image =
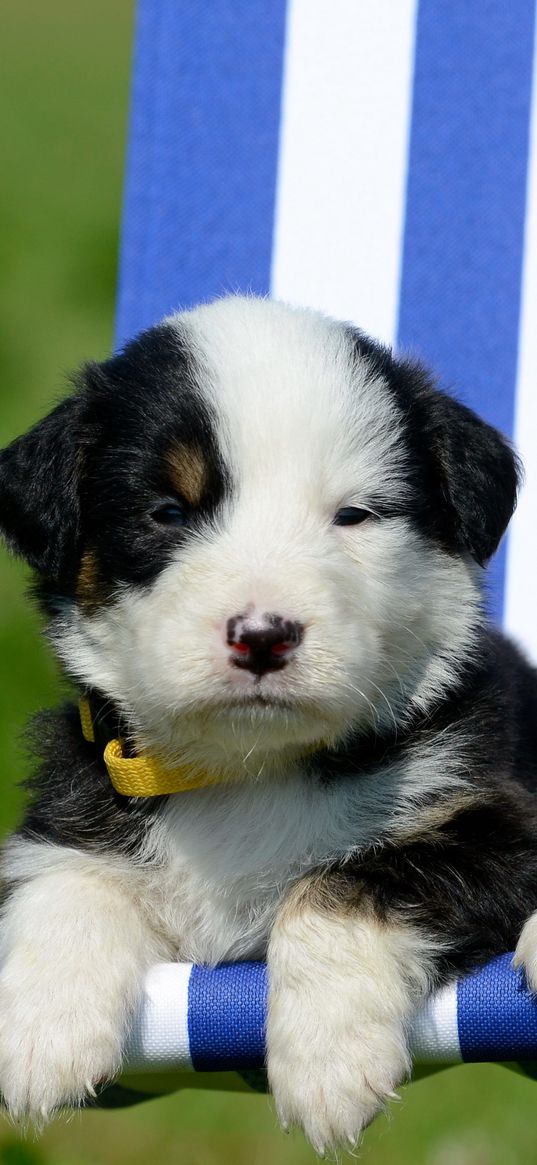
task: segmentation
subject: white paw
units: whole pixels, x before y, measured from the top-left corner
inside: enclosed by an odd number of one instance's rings
[[[269,1056],[268,1065],[269,1080],[280,1122],[285,1129],[294,1126],[301,1128],[317,1153],[322,1156],[325,1152],[355,1146],[363,1131],[394,1095],[394,1090],[409,1074],[410,1062],[402,1025],[390,1020],[368,1020],[358,1013],[350,1014],[343,1008],[335,1021],[333,1008],[329,1015],[297,1001],[295,993],[291,999],[276,995],[272,1000],[268,1033]]]
[[[525,973],[527,984],[531,991],[537,993],[537,911],[526,922],[522,930],[520,938],[516,948],[513,964],[515,968],[522,967]]]
[[[7,848],[3,866],[14,885],[5,903],[0,921],[0,1091],[13,1118],[41,1125],[60,1107],[79,1105],[100,1083],[114,1076],[119,1069],[125,1035],[140,994],[147,966],[163,957],[165,950],[149,927],[132,888],[133,872],[122,868],[116,860],[14,839]]]
[[[56,981],[50,975],[29,974],[27,961],[17,976],[16,958],[7,962],[0,976],[0,1092],[11,1117],[18,1121],[30,1121],[39,1127],[52,1117],[56,1110],[65,1106],[78,1106],[89,1095],[93,1095],[99,1082],[116,1074],[120,1065],[123,1030],[120,1022],[115,1024],[110,1016],[104,1017],[94,992],[86,991],[80,982],[59,981],[60,969]]]
[[[277,919],[271,935],[268,954],[269,982],[267,1041],[269,1082],[283,1127],[300,1126],[318,1154],[352,1147],[410,1072],[410,1058],[405,1035],[408,1020],[428,990],[434,947],[425,935],[407,925],[379,922],[371,912],[337,911],[337,897],[330,884],[318,876],[297,884]]]

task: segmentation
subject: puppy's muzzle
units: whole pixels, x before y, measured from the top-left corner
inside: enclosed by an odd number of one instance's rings
[[[285,666],[294,650],[301,644],[304,630],[302,624],[275,614],[265,614],[257,618],[241,614],[230,618],[227,623],[227,643],[230,649],[230,662],[233,666],[248,670],[259,676],[271,671],[279,670]]]

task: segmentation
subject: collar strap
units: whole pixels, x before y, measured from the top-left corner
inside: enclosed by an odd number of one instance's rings
[[[145,756],[126,756],[124,741],[118,736],[107,740],[103,749],[103,760],[112,784],[118,793],[124,796],[135,797],[148,797],[164,795],[221,784],[229,778],[195,770],[186,765],[167,770],[155,757]],[[90,699],[85,695],[79,702],[79,708],[82,731],[85,740],[97,745],[94,716]]]
[[[213,774],[185,765],[168,769],[152,756],[130,756],[126,754],[126,746],[121,734],[121,725],[116,713],[109,714],[109,702],[96,699],[93,694],[82,696],[79,701],[79,710],[82,732],[85,740],[102,752],[103,761],[113,786],[120,795],[131,797],[145,797],[160,796],[228,783],[234,779],[227,775]],[[318,752],[322,745],[316,744],[303,750],[302,756],[306,757]]]

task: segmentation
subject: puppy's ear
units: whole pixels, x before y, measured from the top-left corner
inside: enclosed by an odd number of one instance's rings
[[[438,391],[435,395],[434,413],[439,424],[436,430],[436,452],[441,471],[442,491],[451,513],[454,534],[458,549],[468,551],[480,565],[484,565],[496,550],[516,506],[517,489],[521,475],[520,465],[510,446],[497,430],[479,418],[473,411]]]
[[[76,559],[79,528],[79,481],[81,470],[81,447],[79,439],[80,398],[75,395],[63,401],[53,412],[0,453],[0,531],[16,554],[24,557],[33,568],[49,579],[56,580],[68,574]]]

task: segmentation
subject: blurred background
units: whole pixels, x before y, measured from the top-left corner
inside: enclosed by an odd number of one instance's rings
[[[0,440],[3,445],[41,417],[69,387],[69,372],[86,358],[102,358],[111,347],[133,19],[132,0],[92,0],[91,5],[74,4],[69,0],[3,0],[0,12],[2,144],[2,178],[0,186]],[[300,1137],[280,1134],[268,1099],[258,1096],[198,1092],[187,1091],[125,1111],[81,1113],[56,1123],[40,1139],[24,1139],[0,1116],[0,1162],[10,1165],[106,1165],[184,1162],[188,1165],[300,1165],[317,1159]],[[537,1085],[499,1066],[468,1066],[441,1073],[407,1087],[388,1119],[380,1119],[366,1136],[360,1159],[370,1165],[528,1165],[537,1160]],[[19,739],[29,713],[58,699],[63,685],[42,639],[40,621],[23,595],[27,581],[24,569],[2,550],[0,564],[0,754],[2,758],[1,828],[4,834],[17,823],[23,804],[18,784],[28,764]]]

